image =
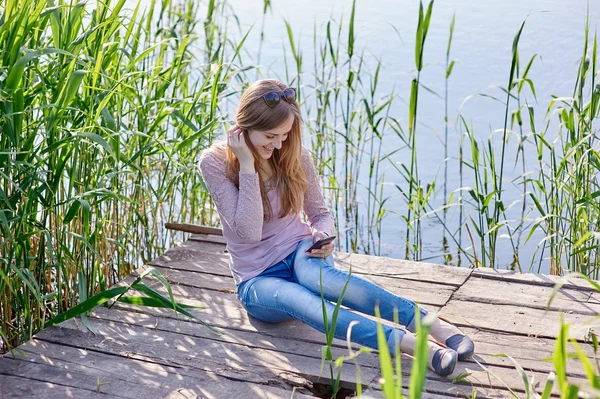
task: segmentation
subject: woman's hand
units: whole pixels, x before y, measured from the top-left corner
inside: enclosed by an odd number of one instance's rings
[[[229,129],[227,139],[227,144],[239,160],[241,169],[247,169],[250,167],[254,168],[254,158],[252,153],[245,140],[244,134],[244,130],[236,125]]]
[[[335,247],[334,240],[330,243],[323,246],[319,249],[315,249],[310,252],[305,252],[306,255],[310,257],[326,258],[331,255]],[[321,231],[315,230],[313,233],[313,244],[320,240],[329,236],[327,234]]]

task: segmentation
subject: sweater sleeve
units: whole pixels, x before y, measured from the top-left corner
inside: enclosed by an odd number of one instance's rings
[[[309,220],[312,231],[318,230],[326,233],[329,235],[333,235],[335,231],[335,227],[333,218],[325,203],[317,172],[309,150],[304,147],[302,149],[302,165],[305,171],[308,183],[308,188],[305,194],[303,208],[305,213]]]
[[[250,243],[257,243],[261,241],[264,215],[259,183],[259,177],[257,171],[253,174],[245,173],[239,173],[239,189],[226,177],[224,160],[220,159],[212,150],[208,149],[203,151],[200,157],[200,171],[206,186],[221,216],[221,223],[226,225],[243,241]]]

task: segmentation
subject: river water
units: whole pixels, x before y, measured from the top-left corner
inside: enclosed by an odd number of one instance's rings
[[[465,131],[455,127],[458,109],[474,129],[477,138],[484,141],[491,133],[498,157],[504,120],[504,106],[498,102],[483,96],[466,99],[473,94],[496,96],[504,101],[506,96],[498,87],[506,87],[510,68],[512,41],[522,21],[527,18],[519,46],[522,69],[534,54],[538,55],[529,74],[535,85],[537,101],[529,90],[524,90],[522,99],[535,107],[539,129],[543,128],[544,116],[552,95],[571,96],[583,47],[586,14],[588,5],[591,37],[600,19],[600,1],[571,0],[505,0],[501,2],[474,0],[442,0],[435,3],[425,49],[425,65],[420,77],[424,85],[443,96],[446,47],[452,15],[457,16],[450,58],[457,60],[449,84],[449,108],[448,191],[460,188],[457,159],[459,136]],[[414,69],[414,41],[418,12],[418,1],[358,0],[356,4],[356,49],[365,53],[366,69],[373,71],[378,59],[383,59],[378,96],[389,94],[393,88],[400,98],[395,103],[392,115],[407,120],[410,83],[416,73]],[[319,40],[324,40],[324,24],[331,18],[348,25],[352,2],[329,0],[274,0],[266,19],[261,60],[263,75],[286,80],[282,46],[289,46],[284,19],[290,23],[304,55],[305,82],[310,85],[312,69],[313,29],[316,23]],[[424,183],[437,179],[438,193],[433,201],[434,207],[442,204],[444,149],[444,100],[422,89],[419,94],[418,125],[419,178]],[[393,184],[406,184],[394,169],[384,165],[386,183],[385,196],[393,196],[385,205],[389,211],[382,222],[382,255],[400,258],[404,256],[405,223],[392,212],[405,213],[405,206]],[[243,32],[253,27],[245,46],[245,63],[255,65],[253,58],[258,53],[263,2],[254,0],[228,0],[239,19]],[[517,140],[512,137],[507,148],[503,200],[506,205],[516,202],[507,215],[515,223],[520,216],[521,186],[512,181],[522,174],[520,163],[514,168]],[[429,218],[423,222],[423,258],[436,263],[443,263],[442,226],[436,218]],[[502,235],[499,240],[498,265],[502,268],[509,267],[513,259],[510,241]],[[529,271],[528,266],[541,235],[537,234],[519,250],[524,271]],[[386,153],[403,145],[392,133],[385,132]],[[536,168],[535,148],[530,144],[526,149],[527,171]],[[457,207],[449,212],[449,229],[456,229],[458,217]],[[407,151],[398,151],[394,162],[408,162]],[[463,187],[472,185],[471,173],[466,169]],[[556,137],[556,124],[554,120],[549,131],[551,138]],[[548,272],[548,261],[543,261],[540,273]],[[463,232],[463,246],[470,246]],[[359,200],[366,202],[364,189]],[[367,164],[361,178],[366,176]],[[530,214],[530,221],[538,215]]]

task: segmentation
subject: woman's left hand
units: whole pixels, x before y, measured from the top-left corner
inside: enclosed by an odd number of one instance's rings
[[[326,258],[332,254],[335,247],[333,240],[332,242],[323,246],[319,249],[315,249],[310,252],[305,252],[306,255],[310,257]],[[313,233],[313,244],[320,240],[324,238],[328,237],[328,235],[321,231],[315,230]]]

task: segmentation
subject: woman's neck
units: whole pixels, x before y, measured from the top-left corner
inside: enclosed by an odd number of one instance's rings
[[[266,171],[272,171],[273,169],[270,159],[266,160],[265,159],[261,159],[260,162],[260,166]]]
[[[262,169],[264,177],[268,178],[269,177],[272,175],[273,169],[269,161],[267,160],[261,159],[259,162],[259,167]]]

